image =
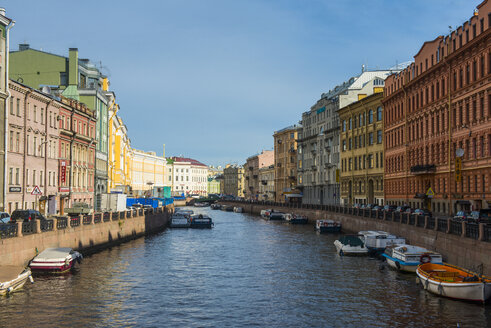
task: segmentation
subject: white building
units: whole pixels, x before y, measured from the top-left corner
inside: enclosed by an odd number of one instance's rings
[[[183,194],[187,196],[190,195],[198,195],[206,197],[207,196],[208,180],[208,167],[204,164],[194,159],[181,157],[171,157],[168,166],[172,174],[172,195],[179,195]]]

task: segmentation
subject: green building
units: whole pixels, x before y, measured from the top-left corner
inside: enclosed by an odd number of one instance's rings
[[[54,95],[75,99],[86,104],[91,109],[97,112],[96,140],[97,144],[95,163],[94,200],[95,210],[100,210],[100,195],[107,192],[108,169],[108,109],[114,104],[115,96],[113,92],[108,91],[108,80],[97,67],[87,59],[78,59],[78,48],[70,48],[68,57],[58,55],[43,51],[33,49],[27,44],[19,44],[19,51],[10,51],[10,68],[9,77],[14,80],[36,89],[50,92]]]

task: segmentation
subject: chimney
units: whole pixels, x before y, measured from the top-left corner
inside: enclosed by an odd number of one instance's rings
[[[30,49],[30,45],[28,44],[19,44],[19,51],[22,51]]]
[[[69,48],[69,66],[68,79],[69,85],[78,86],[78,48]]]

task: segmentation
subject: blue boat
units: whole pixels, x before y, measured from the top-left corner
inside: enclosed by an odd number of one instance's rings
[[[199,229],[211,229],[214,225],[211,218],[206,215],[200,214],[196,215],[191,216],[191,223],[190,227],[192,228]]]

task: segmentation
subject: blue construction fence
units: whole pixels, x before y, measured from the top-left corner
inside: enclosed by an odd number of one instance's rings
[[[172,204],[173,204],[174,200],[173,198],[160,198],[154,197],[156,198],[127,198],[127,207],[130,207],[136,204],[145,205],[149,205],[153,207],[154,208],[165,206]]]

